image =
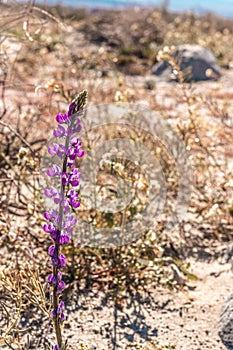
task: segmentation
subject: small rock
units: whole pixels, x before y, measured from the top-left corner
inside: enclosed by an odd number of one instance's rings
[[[233,291],[223,305],[220,317],[219,326],[219,335],[223,343],[229,350],[233,350]]]
[[[221,75],[221,71],[219,65],[218,65],[214,56],[211,51],[199,45],[193,45],[188,44],[184,45],[177,46],[175,50],[170,54],[174,57],[182,72],[184,72],[186,82],[187,81],[193,81],[214,80],[218,79]],[[167,81],[177,80],[175,76],[173,76],[172,68],[167,62],[163,61],[156,64],[152,67],[152,74],[159,76]]]
[[[93,332],[96,334],[100,333],[100,327],[96,325],[93,327]]]

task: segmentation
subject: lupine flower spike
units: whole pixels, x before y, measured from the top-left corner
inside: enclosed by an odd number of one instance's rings
[[[44,217],[47,221],[43,227],[44,231],[50,234],[53,243],[48,249],[48,253],[52,270],[46,280],[51,285],[52,305],[52,309],[50,313],[53,322],[56,335],[56,343],[53,347],[53,350],[65,350],[66,346],[62,339],[62,325],[66,317],[64,313],[64,303],[61,299],[61,294],[65,287],[65,283],[62,279],[62,269],[66,264],[66,257],[61,252],[62,245],[67,244],[70,239],[70,234],[78,221],[72,212],[81,205],[78,199],[78,193],[76,189],[80,182],[81,175],[78,168],[75,167],[75,159],[80,158],[84,156],[84,152],[81,148],[82,144],[76,134],[81,131],[81,121],[79,117],[81,115],[87,99],[87,91],[83,90],[70,104],[66,114],[59,113],[56,117],[58,125],[53,132],[56,141],[48,149],[48,153],[52,156],[60,160],[60,166],[56,164],[52,164],[46,171],[48,177],[58,180],[58,188],[51,186],[45,189],[44,194],[53,200],[54,206],[44,213]]]

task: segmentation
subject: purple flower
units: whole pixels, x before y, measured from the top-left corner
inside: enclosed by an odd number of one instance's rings
[[[68,200],[69,204],[73,207],[71,208],[78,208],[80,206],[80,202],[77,201],[78,197],[78,193],[77,193],[72,189],[68,191],[67,196],[70,199]]]
[[[49,274],[47,278],[47,282],[52,285],[57,285],[60,280],[61,282],[62,277],[62,273],[63,272],[59,271],[57,277],[52,274]]]
[[[79,138],[76,136],[74,136],[71,140],[71,145],[74,147],[81,147],[82,144],[80,140],[79,142]]]
[[[70,214],[69,213],[66,217],[66,221],[64,223],[63,227],[68,233],[72,232],[74,226],[77,222],[77,218],[74,217]]]
[[[48,153],[54,156],[55,155],[57,154],[59,147],[60,146],[56,143],[52,143],[54,144],[50,147],[48,147]]]
[[[61,254],[57,257],[56,257],[53,255],[50,260],[50,264],[53,266],[54,265],[58,267],[59,268],[64,267],[66,264],[66,259],[64,255],[62,254]]]
[[[67,244],[69,242],[70,238],[67,234],[62,234],[58,236],[56,242],[61,245]]]
[[[51,275],[48,275],[47,280],[48,283],[52,285],[56,285],[57,284],[57,280],[56,276],[52,275],[54,274],[49,274]]]
[[[61,144],[53,143],[51,147],[48,147],[48,153],[52,155],[53,156],[57,155],[60,159],[61,158],[66,154],[66,150],[65,146]]]
[[[44,217],[45,219],[53,222],[55,224],[53,225],[57,225],[60,221],[60,218],[56,211],[57,210],[55,210],[52,208],[50,208],[49,212],[44,212]]]
[[[59,125],[58,126],[56,129],[55,128],[53,133],[54,135],[54,136],[58,138],[64,136],[66,134],[66,130],[63,126]]]
[[[55,228],[53,224],[53,223],[50,222],[49,224],[44,224],[43,227],[44,231],[48,233],[51,233],[57,230]]]
[[[65,282],[64,281],[60,281],[57,287],[57,294],[61,293],[65,287]]]
[[[56,120],[59,124],[60,123],[65,123],[67,122],[69,118],[68,114],[64,114],[64,116],[62,113],[59,113],[58,115],[57,113]]]
[[[69,157],[67,160],[67,166],[70,166],[68,167],[73,168],[75,165],[75,160],[71,160]]]
[[[82,129],[82,127],[80,119],[78,118],[75,126],[74,127],[74,133],[77,133],[81,131]]]
[[[79,179],[81,175],[79,172],[79,169],[77,168],[73,168],[75,169],[71,170],[69,178],[69,183],[74,187],[79,185]]]
[[[62,314],[61,312],[61,315],[59,317],[59,323],[63,323],[65,321],[66,317],[63,312]]]
[[[64,306],[65,306],[63,301],[60,301],[59,303],[57,312],[60,314],[62,313]]]
[[[54,230],[50,232],[50,236],[52,240],[53,239],[55,241],[56,241],[60,234],[59,230],[58,229],[54,229]]]
[[[57,314],[57,311],[54,309],[50,311],[50,315],[52,318],[56,318]]]
[[[68,117],[69,117],[75,112],[73,111],[75,104],[75,102],[71,102],[69,106],[68,113]]]
[[[46,174],[51,177],[58,175],[60,175],[61,171],[60,167],[55,164],[54,163],[50,169],[47,169]]]
[[[48,197],[54,197],[52,196],[56,195],[57,191],[52,185],[50,188],[51,189],[46,189],[44,190],[44,194]]]
[[[72,148],[72,147],[68,149],[67,154],[69,157],[69,159],[74,160],[76,159],[76,152],[75,148]]]
[[[84,151],[80,149],[82,145],[81,141],[79,141],[78,137],[74,137],[71,141],[71,143],[72,147],[71,147],[67,150],[67,154],[70,159],[73,160],[77,158],[78,156],[79,158],[82,157],[84,155]]]
[[[65,225],[66,227],[73,226],[77,223],[77,218],[70,214],[69,215],[68,214],[66,218]]]
[[[61,193],[57,191],[54,195],[53,198],[54,196],[54,202],[55,204],[59,204],[62,200],[62,194]]]
[[[69,176],[67,172],[62,172],[61,181],[62,179],[62,184],[65,185],[69,184]]]
[[[65,320],[65,315],[63,314],[64,302],[62,301],[60,301],[57,309],[55,309],[51,310],[50,315],[52,318],[56,318],[57,315],[59,315],[59,321],[62,322]]]
[[[63,206],[64,214],[66,214],[70,212],[70,208],[68,200],[65,200],[61,202],[62,206]]]
[[[56,343],[53,347],[53,350],[60,350],[60,349]]]
[[[54,257],[54,256],[56,253],[56,249],[54,245],[50,246],[48,250],[48,254],[52,257]]]
[[[47,220],[51,220],[52,217],[50,213],[46,212],[44,212],[44,218]]]
[[[83,150],[79,151],[79,147],[74,147],[72,148],[71,148],[67,151],[68,155],[71,160],[75,160],[77,157],[80,158],[84,156],[84,152]]]
[[[85,153],[84,150],[79,151],[77,154],[78,159],[79,158],[83,157]]]
[[[57,212],[52,207],[50,210],[51,218],[56,226],[57,224],[58,226],[58,222],[59,223],[61,219]]]
[[[54,203],[58,204],[61,201],[62,197],[61,193],[54,188],[55,187],[51,186],[50,189],[45,189],[44,192],[45,195],[50,198],[53,197],[54,197]]]
[[[58,261],[58,267],[64,267],[66,264],[66,259],[64,255],[62,254],[60,254],[58,258],[59,263]]]

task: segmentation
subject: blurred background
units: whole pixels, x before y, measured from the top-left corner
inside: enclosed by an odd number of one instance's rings
[[[207,1],[204,2],[200,0],[163,0],[165,1],[157,0],[101,0],[97,1],[93,0],[73,0],[48,0],[44,1],[42,0],[37,3],[46,3],[49,5],[57,5],[55,4],[67,5],[77,7],[81,6],[94,8],[105,7],[124,7],[137,5],[144,6],[160,6],[167,7],[171,11],[179,12],[180,11],[193,11],[198,14],[202,14],[210,11],[223,16],[231,18],[233,17],[233,0],[225,0],[221,1],[217,0]]]

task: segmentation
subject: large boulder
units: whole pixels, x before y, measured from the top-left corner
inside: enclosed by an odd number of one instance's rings
[[[223,343],[229,350],[233,350],[233,292],[232,292],[224,304],[222,308],[219,324],[219,335]]]
[[[178,46],[175,49],[171,54],[175,59],[175,61],[179,66],[181,70],[184,74],[186,81],[193,81],[214,80],[218,79],[221,75],[221,71],[219,65],[218,65],[214,56],[211,51],[199,45],[191,45],[187,44]],[[152,68],[152,74],[159,76],[163,79],[167,81],[177,80],[173,72],[172,66],[167,63],[165,60],[156,64]]]

